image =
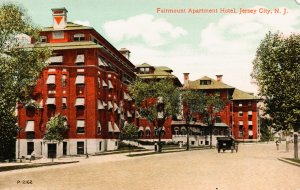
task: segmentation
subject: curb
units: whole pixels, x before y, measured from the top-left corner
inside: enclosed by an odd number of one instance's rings
[[[278,160],[282,161],[286,163],[287,163],[300,167],[300,164],[286,159],[284,158],[278,158]]]

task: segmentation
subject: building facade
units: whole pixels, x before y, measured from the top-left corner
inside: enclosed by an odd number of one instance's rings
[[[129,60],[130,51],[123,49],[119,51],[97,32],[93,28],[72,23],[67,21],[67,11],[64,7],[59,9],[52,9],[53,19],[53,26],[44,28],[40,34],[40,41],[34,43],[39,43],[43,47],[47,47],[53,50],[53,54],[49,60],[49,66],[43,70],[32,94],[32,104],[22,105],[18,106],[19,125],[20,131],[16,145],[17,157],[28,156],[34,150],[36,155],[40,155],[44,157],[70,155],[87,154],[92,154],[107,150],[113,150],[118,148],[118,142],[120,127],[126,122],[133,122],[135,115],[134,103],[127,90],[127,85],[136,78],[135,67]],[[46,124],[49,119],[59,113],[66,116],[68,129],[63,142],[49,142],[43,140],[46,129]],[[31,106],[35,104],[39,106]]]

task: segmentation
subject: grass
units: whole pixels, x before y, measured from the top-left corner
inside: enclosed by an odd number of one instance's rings
[[[4,172],[6,171],[22,169],[33,168],[47,166],[59,165],[62,164],[76,163],[79,161],[72,161],[70,162],[57,162],[41,163],[37,163],[21,165],[6,166],[0,167],[0,172]]]

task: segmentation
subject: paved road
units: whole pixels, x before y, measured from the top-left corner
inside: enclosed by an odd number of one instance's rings
[[[282,144],[279,151],[276,150],[275,144],[260,144],[240,145],[238,153],[233,153],[227,152],[218,154],[216,150],[201,150],[176,153],[172,153],[142,157],[127,157],[124,155],[115,155],[92,157],[88,159],[82,159],[80,163],[23,170],[0,173],[0,189],[41,189],[53,190],[74,189],[141,190],[149,190],[156,189],[163,190],[167,189],[176,190],[188,190],[192,189],[199,190],[251,190],[300,190],[300,167],[295,166],[279,161],[277,157],[292,157],[292,150],[288,154],[284,150],[284,144]],[[22,184],[23,180],[31,180],[32,184]],[[17,184],[18,180],[22,182]]]

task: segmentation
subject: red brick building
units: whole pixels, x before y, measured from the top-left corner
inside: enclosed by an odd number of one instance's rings
[[[222,80],[222,75],[216,75],[216,80],[206,76],[194,81],[189,81],[189,74],[185,72],[184,77],[184,84],[183,89],[189,89],[201,91],[205,94],[210,95],[217,95],[226,102],[224,109],[217,113],[214,117],[214,126],[213,133],[214,137],[218,136],[231,135],[236,139],[241,140],[250,141],[254,141],[258,140],[258,135],[259,131],[258,124],[258,117],[257,102],[260,100],[251,93],[248,93],[226,84]],[[194,125],[194,129],[192,126],[192,133],[198,137],[191,140],[191,144],[195,143],[198,144],[208,144],[208,140],[209,130],[207,125],[203,120],[203,118],[199,117]],[[174,137],[173,138],[174,140],[176,136],[184,135],[186,134],[186,130],[184,122],[173,122],[172,128]],[[214,138],[212,143],[215,143],[216,138]],[[184,137],[180,140],[184,141]]]
[[[53,54],[49,61],[49,66],[43,70],[32,94],[32,100],[40,105],[36,108],[29,105],[19,105],[18,109],[19,121],[19,125],[21,129],[16,147],[19,153],[18,157],[30,155],[33,149],[37,155],[49,156],[51,152],[56,156],[80,154],[94,153],[106,150],[112,150],[118,147],[118,138],[120,130],[120,126],[126,121],[132,122],[135,116],[134,105],[130,96],[127,90],[127,84],[136,78],[135,67],[129,60],[130,51],[123,49],[119,51],[97,32],[93,28],[72,23],[67,21],[67,11],[64,7],[59,9],[52,9],[53,17],[53,26],[44,28],[40,34],[40,45],[43,47],[48,47],[53,50]],[[47,121],[57,113],[61,113],[67,117],[67,125],[69,129],[63,142],[47,142],[43,140]]]

